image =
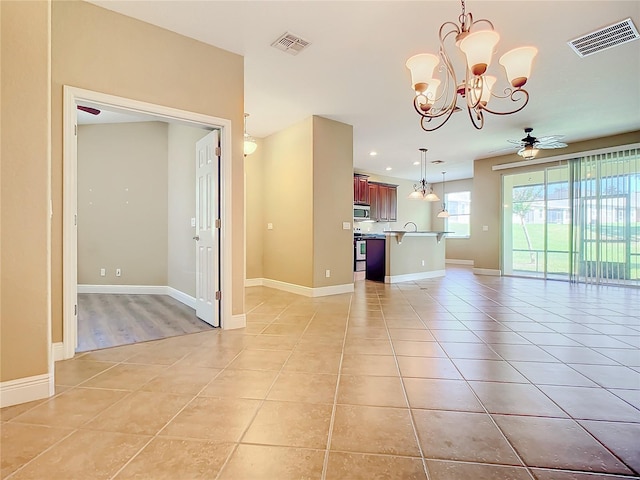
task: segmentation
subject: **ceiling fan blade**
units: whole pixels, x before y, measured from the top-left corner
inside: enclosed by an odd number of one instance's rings
[[[536,141],[543,143],[548,143],[560,140],[566,136],[564,135],[549,135],[547,136],[538,137]]]
[[[79,105],[77,105],[77,109],[91,114],[93,115],[97,115],[101,113],[102,112],[98,109],[90,107]]]
[[[568,146],[566,143],[562,142],[555,141],[551,141],[549,142],[545,142],[537,144],[536,143],[536,148],[543,149],[548,149],[563,148]]]
[[[512,140],[510,139],[506,141],[515,145],[518,146],[522,145],[522,140]]]

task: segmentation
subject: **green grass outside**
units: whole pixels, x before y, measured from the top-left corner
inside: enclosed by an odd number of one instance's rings
[[[520,223],[514,223],[512,228],[513,250],[526,250],[512,252],[513,271],[544,273],[544,224],[527,224],[527,229],[531,243],[531,247],[534,252],[529,252],[523,229]],[[547,247],[547,273],[568,274],[569,266],[568,251],[571,243],[570,234],[570,225],[556,224],[547,225],[548,232]],[[635,223],[631,228],[631,279],[640,279],[640,256],[634,255],[640,253],[640,223]],[[608,238],[612,240],[623,240],[624,231],[623,227],[617,224],[610,224],[601,226],[601,234],[603,238]],[[622,262],[626,261],[623,254],[619,260],[615,255],[624,249],[624,244],[617,243],[605,244],[603,254],[608,258]],[[594,237],[594,232],[590,232],[589,236]]]

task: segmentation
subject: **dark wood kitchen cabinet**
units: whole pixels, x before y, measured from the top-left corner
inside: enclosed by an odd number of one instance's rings
[[[385,222],[397,220],[397,185],[388,184],[373,182],[369,182],[369,196],[371,208],[370,211],[371,220]]]
[[[361,174],[354,174],[353,180],[354,184],[354,204],[365,205],[369,205],[370,203],[368,180],[368,176]]]

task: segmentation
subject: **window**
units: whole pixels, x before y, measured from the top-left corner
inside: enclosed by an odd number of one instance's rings
[[[447,237],[468,238],[470,235],[470,210],[471,200],[470,191],[464,191],[462,192],[456,192],[446,193],[444,199],[447,210],[450,216],[445,219],[445,231],[450,232]]]

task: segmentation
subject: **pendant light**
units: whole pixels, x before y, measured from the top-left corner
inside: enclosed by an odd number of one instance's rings
[[[250,114],[246,113],[244,115],[244,155],[246,156],[254,153],[257,147],[257,144],[254,138],[248,135],[246,128],[246,120],[249,115]]]
[[[419,150],[421,153],[421,178],[419,182],[414,185],[414,190],[409,196],[409,198],[416,199],[421,199],[432,202],[440,200],[433,191],[432,186],[427,183],[426,178],[426,156],[427,148],[420,148]]]
[[[438,218],[447,218],[450,216],[448,211],[446,209],[446,205],[444,201],[445,195],[445,171],[442,172],[443,178],[443,198],[442,209],[437,215]]]

